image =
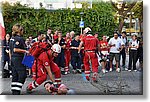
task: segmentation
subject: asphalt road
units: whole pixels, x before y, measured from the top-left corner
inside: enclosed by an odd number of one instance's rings
[[[134,94],[139,95],[143,93],[142,80],[142,72],[133,72],[123,71],[119,73],[118,73],[114,71],[105,74],[99,73],[99,76],[98,81],[99,82],[95,83],[91,81],[90,82],[85,80],[82,74],[73,74],[63,75],[62,78],[62,83],[63,83],[71,89],[72,89],[77,93],[75,94],[81,95],[85,95],[90,94],[95,95],[93,94],[100,95],[119,95],[124,94],[122,95],[130,94]],[[10,95],[11,93],[10,88],[11,82],[11,78],[1,78],[0,84],[2,85],[1,88],[2,88],[1,91],[2,93],[0,94],[7,95],[7,94]],[[49,93],[44,89],[43,84],[42,85],[37,88],[38,89],[33,90],[33,95],[50,95],[50,93]],[[26,87],[32,80],[31,78],[27,78],[22,90],[22,94],[24,95],[28,95],[26,92]]]
[[[136,95],[142,95],[143,93],[143,72],[137,71],[139,72],[133,72],[135,71],[129,72],[122,69],[121,68],[121,72],[119,73],[115,71],[106,73],[107,74],[102,74],[99,67],[99,76],[98,81],[97,83],[93,83],[95,82],[85,80],[85,78],[83,74],[73,74],[71,73],[67,75],[62,75],[62,83],[63,83],[69,88],[75,91],[77,95],[131,95],[129,94]],[[0,78],[0,85],[1,89],[0,91],[2,95],[11,95],[10,87],[11,83],[11,78]],[[49,93],[44,89],[43,84],[42,85],[37,88],[38,89],[33,90],[33,92],[31,95],[50,95],[50,93]],[[33,80],[31,78],[27,78],[25,83],[22,89],[22,95],[30,95],[26,93],[26,89],[27,85]],[[137,63],[137,67],[139,70],[139,63]]]

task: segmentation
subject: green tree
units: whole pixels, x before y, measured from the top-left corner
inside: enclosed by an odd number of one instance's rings
[[[142,28],[143,18],[143,1],[138,1],[140,2],[137,2],[135,6],[132,8],[132,12],[134,12],[134,16],[136,19],[137,17],[139,21],[140,31],[141,32],[142,32]]]
[[[121,32],[124,24],[124,20],[127,16],[127,13],[131,11],[131,10],[135,5],[137,2],[137,0],[125,1],[122,2],[121,6],[118,5],[120,5],[119,1],[118,3],[116,3],[111,0],[110,1],[112,5],[115,9],[116,10],[118,15],[119,15],[119,26],[118,29],[120,34]]]

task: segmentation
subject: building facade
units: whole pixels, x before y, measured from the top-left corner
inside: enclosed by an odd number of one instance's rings
[[[93,7],[92,6],[92,1],[94,0],[0,0],[0,2],[8,2],[13,5],[14,3],[19,2],[23,5],[25,5],[29,7],[34,7],[32,8],[38,9],[42,7],[46,9],[50,9],[54,10],[58,9],[62,9],[71,8],[69,9],[78,8],[82,8],[82,2],[85,2],[90,3],[90,7],[89,8]]]

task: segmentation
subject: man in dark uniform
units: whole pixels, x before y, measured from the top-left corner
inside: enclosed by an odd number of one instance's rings
[[[71,64],[73,68],[73,73],[78,73],[76,72],[81,73],[81,62],[82,60],[80,55],[82,54],[78,54],[78,48],[80,44],[80,36],[78,35],[77,34],[75,38],[71,43],[71,49],[70,47],[71,51]]]
[[[59,44],[61,47],[61,53],[57,54],[59,55],[54,59],[54,62],[59,66],[57,67],[61,68],[61,73],[64,74],[68,74],[64,72],[66,71],[64,70],[65,66],[65,61],[64,50],[66,46],[65,40],[62,38],[62,33],[60,30],[58,33],[58,37],[54,42],[55,44]]]
[[[11,90],[13,95],[19,95],[21,94],[21,90],[26,78],[26,67],[22,64],[23,56],[24,58],[24,53],[30,53],[26,50],[24,50],[25,48],[25,42],[23,38],[24,37],[20,37],[23,35],[23,27],[19,24],[15,24],[12,28],[12,33],[13,37],[11,39],[9,47],[10,47],[11,62],[12,70],[12,77]]]

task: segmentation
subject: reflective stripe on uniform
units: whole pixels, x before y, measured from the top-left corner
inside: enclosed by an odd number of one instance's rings
[[[44,72],[42,68],[40,68],[41,71],[44,75]]]
[[[39,86],[39,84],[35,81],[33,82],[32,83],[32,87],[35,88]]]
[[[90,71],[85,71],[85,76],[90,76]]]
[[[61,82],[56,82],[57,84],[61,84]]]
[[[11,85],[14,85],[23,86],[23,84],[18,82],[12,82]]]
[[[89,71],[85,71],[85,73],[91,72]]]
[[[34,84],[34,82],[32,82],[32,87],[35,88],[36,88]]]
[[[11,90],[15,90],[20,91],[22,88],[23,84],[18,82],[12,82],[11,85]]]
[[[90,76],[90,74],[85,74],[85,76]]]
[[[58,81],[62,79],[60,78],[55,78],[55,80],[59,80]]]
[[[56,82],[54,83],[61,84],[61,78],[56,78],[55,81]]]
[[[35,80],[34,83],[36,86],[40,86],[39,85]]]
[[[52,84],[56,85],[57,84],[61,84],[61,82],[55,82]]]
[[[16,90],[20,91],[22,89],[19,87],[12,87],[11,90]]]

